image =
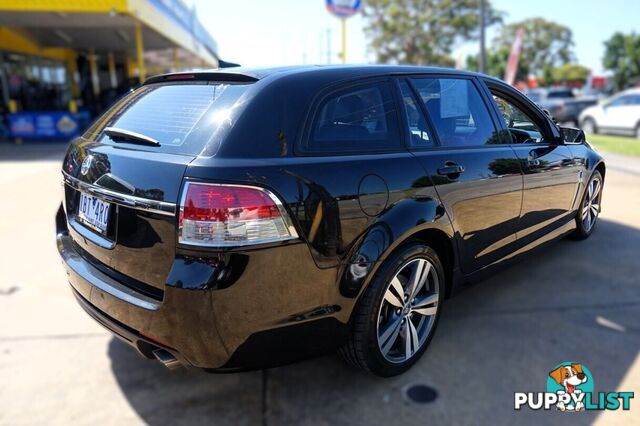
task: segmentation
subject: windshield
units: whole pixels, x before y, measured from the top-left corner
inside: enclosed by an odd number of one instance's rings
[[[84,137],[90,140],[99,139],[101,143],[130,147],[136,149],[190,155],[196,155],[203,151],[210,139],[220,118],[229,118],[233,107],[241,95],[246,91],[248,84],[237,84],[205,82],[187,84],[181,83],[147,85],[139,88],[125,96],[87,130]],[[104,127],[112,127],[140,134],[158,141],[160,145],[156,147],[139,145],[129,142],[115,142],[107,135],[103,133]]]

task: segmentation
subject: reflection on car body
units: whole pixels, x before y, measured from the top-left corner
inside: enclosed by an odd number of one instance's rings
[[[153,77],[118,102],[83,135],[71,144],[63,163],[64,201],[56,217],[58,247],[66,267],[73,294],[88,314],[147,357],[156,358],[169,367],[191,366],[213,371],[231,371],[272,366],[339,349],[346,361],[380,376],[398,375],[415,364],[432,339],[444,302],[462,283],[479,279],[540,245],[568,234],[584,239],[592,233],[599,212],[606,165],[578,131],[562,130],[530,100],[501,81],[476,73],[420,67],[347,66],[214,70]],[[76,221],[85,193],[110,206],[103,234]],[[80,169],[88,156],[93,156],[84,173]]]

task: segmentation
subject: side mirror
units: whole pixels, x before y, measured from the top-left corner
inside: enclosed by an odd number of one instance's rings
[[[586,137],[584,131],[580,129],[576,128],[566,127],[560,127],[561,137],[562,135],[562,140],[566,143],[573,143],[577,144],[582,143],[586,141]]]

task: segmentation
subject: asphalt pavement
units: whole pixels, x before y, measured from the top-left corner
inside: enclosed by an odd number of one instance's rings
[[[73,301],[54,243],[54,216],[61,194],[59,168],[64,146],[43,144],[18,147],[0,144],[0,393],[0,424],[159,424],[271,425],[522,424],[640,424],[640,165],[640,161],[609,155],[602,214],[593,236],[585,241],[563,240],[483,282],[473,285],[446,303],[437,333],[425,355],[408,374],[388,379],[372,377],[347,367],[337,356],[324,357],[274,369],[236,374],[211,374],[185,369],[170,371],[154,361],[143,359],[91,320]],[[548,372],[563,361],[579,361],[591,370],[597,391],[631,391],[637,393],[629,411],[566,413],[551,411],[514,410],[514,392],[544,391]]]

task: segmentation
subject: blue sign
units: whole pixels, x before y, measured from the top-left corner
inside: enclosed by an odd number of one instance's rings
[[[336,16],[340,18],[347,18],[355,15],[361,6],[362,0],[326,0],[326,6],[329,12]]]
[[[20,112],[7,115],[11,134],[15,138],[45,140],[68,140],[78,135],[79,131],[79,126],[78,121],[75,115],[68,112]]]

